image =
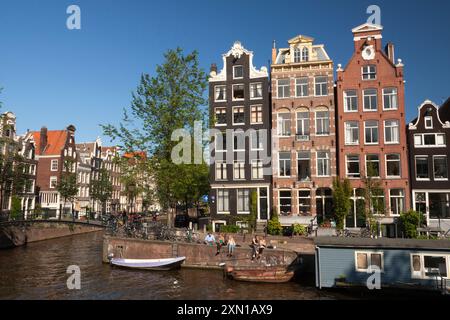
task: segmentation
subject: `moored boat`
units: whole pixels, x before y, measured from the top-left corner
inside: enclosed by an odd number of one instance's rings
[[[110,263],[115,266],[134,269],[155,270],[169,270],[179,268],[186,258],[187,257],[175,257],[177,258],[153,259],[126,259],[114,258],[110,259]]]
[[[282,283],[290,281],[294,275],[294,271],[289,271],[286,266],[241,266],[237,267],[231,266],[225,266],[224,271],[227,277],[235,280],[253,282],[278,283]]]

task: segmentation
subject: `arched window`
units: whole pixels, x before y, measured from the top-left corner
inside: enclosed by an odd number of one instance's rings
[[[296,63],[301,61],[301,55],[300,50],[299,48],[295,48],[294,51],[294,62]]]
[[[302,50],[302,61],[309,61],[309,52],[308,48],[304,47]]]

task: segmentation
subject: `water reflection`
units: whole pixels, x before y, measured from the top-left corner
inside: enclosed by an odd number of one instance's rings
[[[221,272],[212,270],[211,271],[187,269],[165,272],[139,271],[114,268],[101,262],[102,240],[102,232],[63,238],[30,244],[24,247],[0,251],[0,299],[327,299],[340,298],[335,294],[319,291],[312,287],[292,282],[284,284],[256,284],[224,280]],[[79,265],[81,272],[81,290],[68,290],[66,284],[69,276],[66,272],[68,265]]]

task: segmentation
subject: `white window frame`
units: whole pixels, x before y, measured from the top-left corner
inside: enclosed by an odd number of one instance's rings
[[[225,188],[220,188],[222,189],[216,189],[216,209],[218,214],[230,214],[230,190]],[[219,211],[219,191],[227,192],[227,204],[228,210],[224,211]],[[224,203],[224,210],[225,208],[225,202]],[[225,200],[225,196],[224,199]]]
[[[244,77],[244,66],[242,65],[236,65],[234,66],[233,67],[233,79],[243,79]],[[240,77],[236,77],[236,69],[238,68],[242,68],[242,76]]]
[[[425,129],[433,129],[433,118],[430,116],[426,116],[425,118],[424,116],[424,121]],[[431,121],[430,122],[430,125],[427,125],[427,120]]]
[[[331,176],[331,154],[329,150],[320,150],[316,151],[316,169],[317,177],[327,177]],[[320,175],[319,172],[319,159],[318,155],[322,152],[326,153],[327,157],[325,158],[319,158],[322,160],[326,161],[328,170],[324,170],[324,171],[328,171],[328,174]]]
[[[253,82],[255,83],[250,83],[249,86],[250,96],[250,100],[255,100],[262,99],[263,97],[263,86],[262,82]],[[261,94],[261,96],[253,97],[253,96],[254,90],[253,92],[252,86],[257,86],[256,90],[258,91],[258,85],[260,86]]]
[[[253,159],[251,162],[251,174],[252,180],[260,180],[264,179],[263,165],[263,161],[258,159]],[[257,175],[255,177],[254,173],[256,169],[256,171]]]
[[[385,120],[383,121],[384,131],[384,143],[387,144],[399,144],[400,142],[400,133],[401,135],[400,128],[400,121],[396,119],[388,119],[390,120]],[[387,141],[386,139],[387,135],[386,134],[386,129],[389,128],[390,128],[391,131],[393,128],[397,128],[397,141]],[[397,126],[389,126],[389,127],[385,124],[389,121],[395,121],[397,124]],[[391,135],[392,137],[392,134]]]
[[[385,154],[385,170],[386,178],[391,179],[401,178],[402,169],[401,162],[401,155],[398,153],[389,153]],[[394,162],[397,160],[389,160],[387,159],[388,155],[396,155],[398,156],[399,170],[399,175],[397,176],[388,175],[388,162]]]
[[[250,131],[250,150],[255,151],[260,151],[264,150],[264,143],[260,140],[262,140],[261,136],[263,131],[261,130],[257,130],[253,131]],[[253,148],[253,140],[255,137],[257,138],[257,142],[259,142],[259,145],[256,147],[258,148]]]
[[[358,154],[346,154],[345,157],[345,163],[346,177],[349,179],[360,179],[361,177],[361,167],[360,158]],[[358,163],[359,171],[357,177],[355,174],[349,175],[348,168],[348,163],[350,162],[348,159],[349,156],[357,157],[358,159]],[[353,162],[357,162],[355,161],[350,161]]]
[[[445,279],[450,279],[450,255],[446,254],[433,253],[429,252],[414,252],[410,253],[410,262],[411,278],[416,279],[431,280],[429,279],[436,280],[436,278],[425,275],[425,271],[424,258],[425,256],[436,257],[444,257],[446,262],[446,268],[447,276],[442,278]],[[420,258],[420,267],[421,267],[420,271],[414,271],[413,264],[413,256],[419,256]]]
[[[233,106],[232,109],[232,124],[235,125],[245,125],[246,118],[245,115],[245,107],[243,106]],[[234,116],[235,112],[235,110],[238,110],[236,109],[241,109],[243,110],[244,118],[244,122],[235,122]]]
[[[263,110],[262,105],[251,105],[250,108],[250,123],[253,124],[262,124],[263,122]],[[260,114],[261,121],[259,121],[253,122],[253,114],[256,113],[256,118],[258,121],[258,114]]]
[[[378,145],[379,143],[380,133],[379,122],[376,120],[367,120],[365,121],[364,122],[364,144],[367,145]],[[367,142],[366,128],[370,128],[372,129],[376,127],[372,127],[374,126],[367,127],[367,122],[374,122],[376,123],[377,133],[377,142]],[[371,131],[372,133],[372,130]]]
[[[246,179],[245,170],[245,161],[239,160],[234,160],[233,165],[233,180],[244,180]],[[237,172],[240,174],[236,175],[236,173]]]
[[[345,145],[359,145],[359,138],[360,134],[359,127],[359,122],[357,121],[348,121],[344,123],[344,135]],[[357,132],[357,139],[356,141],[352,141],[354,132],[356,130]],[[355,125],[356,123],[356,127],[347,127],[350,125]]]
[[[236,190],[236,204],[237,214],[250,214],[251,197],[251,193],[250,189],[243,188],[239,188],[237,189]],[[248,199],[247,203],[248,207],[248,210],[239,210],[239,191],[246,191],[244,190],[248,191]],[[244,194],[244,200],[245,198],[245,192]],[[245,204],[245,200],[243,203]],[[245,209],[244,207],[243,209]]]
[[[290,211],[291,215],[293,211],[293,204],[292,189],[288,189],[284,188],[285,189],[279,189],[278,192],[278,213],[282,214],[281,213],[281,192],[289,192],[290,194],[290,198],[289,196],[290,202]],[[287,199],[287,197],[283,197],[283,199]]]
[[[278,154],[278,177],[281,178],[290,178],[292,175],[292,156],[290,152],[291,151],[279,151]],[[290,174],[291,175],[281,175],[281,162],[282,160],[286,168],[289,168]],[[289,159],[281,159],[280,156],[281,153],[289,153]],[[286,161],[289,161],[290,166],[288,167],[286,165]]]
[[[393,189],[389,189],[389,204],[390,212],[392,216],[399,216],[402,212],[402,211],[397,214],[393,213],[392,207],[392,198],[401,199],[403,199],[403,206],[402,210],[405,210],[406,204],[406,196],[405,189],[401,188],[391,188]],[[403,191],[403,195],[402,196],[394,195],[394,196],[391,194],[392,190],[401,190]]]
[[[214,101],[217,102],[223,102],[227,101],[227,86],[225,85],[216,85],[214,88]],[[217,90],[219,87],[223,87],[225,88],[224,93],[224,99],[221,100],[217,99]]]
[[[448,163],[448,156],[446,155],[432,155],[432,159],[433,177],[434,181],[448,181],[449,172]],[[445,157],[447,165],[447,178],[436,178],[435,173],[435,158],[438,157]]]
[[[374,64],[370,65],[366,65],[361,67],[361,76],[363,81],[373,81],[377,79],[377,69],[376,65],[372,65]],[[365,72],[364,68],[368,68],[366,74],[370,76],[371,74],[375,74],[375,77],[373,78],[368,77],[366,80],[364,77]],[[374,72],[370,72],[370,68],[372,67],[374,68]]]
[[[216,160],[215,163],[215,180],[218,181],[226,181],[227,179],[227,164],[225,160]],[[218,177],[218,176],[218,170],[220,170],[221,174],[225,176],[221,178]],[[223,168],[225,168],[225,174],[223,174],[224,172]],[[220,164],[220,169],[219,167]]]
[[[277,79],[277,98],[280,99],[287,99],[291,97],[290,78],[279,78],[281,79]],[[288,81],[288,85],[282,85],[283,88],[287,87],[288,89],[288,96],[284,96],[285,92],[284,88],[283,91],[283,96],[280,96],[280,92],[281,92],[280,88],[280,84],[279,84],[281,80],[286,80]]]
[[[244,131],[236,131],[232,132],[232,134],[233,140],[232,138],[233,147],[233,151],[236,152],[241,152],[245,151],[245,136],[246,136]],[[239,139],[238,142],[238,148],[236,150],[235,141],[235,136],[237,135],[243,135],[244,137],[244,145],[240,147],[242,147],[242,149],[239,148]]]
[[[51,162],[50,171],[54,172],[58,171],[59,167],[59,163],[58,159],[52,159]],[[56,164],[56,168],[54,168],[54,164]]]
[[[383,108],[384,111],[397,110],[398,110],[399,101],[398,100],[398,89],[395,87],[388,87],[382,89]],[[389,100],[391,104],[395,101],[395,107],[393,107],[387,108],[385,104],[385,97],[388,96],[389,96]],[[394,93],[391,93],[387,94],[386,91],[387,90],[394,90]]]
[[[420,134],[414,134],[414,146],[417,148],[445,148],[447,144],[446,140],[446,136],[445,133],[422,133]],[[434,135],[435,137],[435,144],[431,145],[425,145],[425,136],[431,136]],[[444,141],[444,143],[442,144],[438,144],[438,137],[442,137]],[[416,138],[419,138],[420,136],[421,144],[416,144]]]
[[[328,96],[328,84],[329,80],[327,75],[321,76],[319,75],[314,77],[314,96],[317,97],[321,97]],[[321,92],[320,96],[317,91],[317,84],[318,84],[322,85],[319,87],[322,88],[323,84],[325,84],[325,88],[326,92],[324,95],[321,88]],[[319,78],[325,78],[326,80],[327,81],[323,82],[318,83],[317,80]]]
[[[245,99],[245,84],[241,84],[240,83],[236,84],[233,84],[232,87],[232,101],[244,101]],[[235,98],[234,95],[234,88],[237,86],[242,86],[244,93],[244,98]]]
[[[380,272],[384,273],[384,252],[379,250],[372,250],[356,251],[355,249],[354,256],[354,261],[355,270],[356,272],[360,272],[369,273],[374,271],[372,268],[371,255],[374,254],[380,254],[381,256],[381,267]],[[367,256],[367,264],[368,268],[366,269],[362,269],[358,268],[358,262],[357,258],[358,254],[366,254]]]
[[[298,97],[308,97],[309,95],[309,78],[307,77],[299,77],[295,79],[295,96]],[[308,94],[304,95],[304,83],[300,84],[298,83],[302,80],[305,80],[306,78],[306,89],[307,93]],[[300,86],[301,90],[300,90],[302,94],[298,94],[300,93],[298,89],[299,89]]]
[[[378,172],[378,176],[373,176],[370,178],[380,178],[381,173],[380,156],[379,154],[371,153],[370,154],[366,154],[364,158],[365,158],[365,173],[366,177],[368,173],[367,167],[368,169],[367,163],[368,165],[368,157],[369,155],[374,156],[376,155],[378,158]],[[377,162],[377,161],[370,161],[373,162]]]
[[[290,112],[279,112],[281,113],[277,113],[277,132],[279,137],[290,137],[292,134],[292,129],[291,131],[292,123],[292,116]],[[285,122],[289,122],[289,135],[284,135],[283,132],[283,127],[285,126],[281,125]],[[285,114],[289,115],[289,119],[284,119],[280,116],[283,115],[287,115]]]
[[[219,109],[221,110],[225,110],[225,116],[227,113],[227,108],[225,107],[216,107],[214,110],[214,112],[216,117],[216,121],[215,126],[225,126],[227,125],[227,121],[224,122],[226,123],[217,123],[217,114],[222,114],[222,112],[219,113],[218,111]]]
[[[222,142],[224,142],[223,139],[224,136],[225,138],[225,145],[221,146],[225,149],[218,149],[218,138],[217,138],[219,134],[217,132],[214,137],[215,153],[220,153],[227,152],[227,143],[226,139],[227,137],[227,133],[225,132],[223,132],[220,134],[222,138]],[[234,136],[233,138],[233,147],[234,145]]]
[[[56,176],[51,176],[49,182],[49,188],[51,189],[55,189],[57,186],[58,181],[58,177]],[[55,181],[55,186],[52,186],[52,181]]]
[[[375,88],[368,88],[363,90],[363,95],[362,99],[363,105],[363,111],[366,112],[377,112],[379,103],[378,100],[378,90]],[[375,96],[376,100],[376,105],[375,109],[368,109],[366,106],[366,99],[365,101],[366,96],[370,97],[374,97]],[[371,91],[375,90],[375,95],[374,94],[366,95],[366,92],[370,90]]]
[[[358,112],[358,90],[352,89],[348,89],[343,92],[344,106],[344,112],[349,113],[353,113]],[[347,108],[349,107],[349,106],[347,98],[355,98],[356,96],[356,110]],[[348,97],[348,92],[351,92],[349,91],[355,92],[355,95],[349,96]]]
[[[315,110],[314,114],[315,118],[315,132],[316,136],[330,136],[331,118],[329,109],[325,110],[318,109],[320,110]],[[318,121],[319,119],[323,122],[326,119],[328,119],[328,132],[326,133],[318,133]],[[328,114],[328,118],[319,118],[317,116],[318,112],[327,112]]]
[[[296,131],[296,136],[300,135],[299,132],[299,121],[301,122],[303,131],[301,135],[302,136],[308,136],[308,141],[311,134],[310,125],[311,127],[310,114],[310,113],[308,109],[305,110],[307,111],[297,110],[296,113],[296,128],[295,133]],[[301,114],[307,114],[307,117],[305,118],[300,118],[299,115]],[[306,129],[308,132],[308,134],[305,134]],[[305,123],[306,121],[308,125],[306,127]]]

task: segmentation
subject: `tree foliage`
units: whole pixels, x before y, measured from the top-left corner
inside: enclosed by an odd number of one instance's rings
[[[59,193],[63,200],[64,206],[65,207],[66,202],[73,203],[78,192],[78,186],[76,174],[74,167],[76,162],[72,159],[68,158],[64,160],[63,169],[59,182],[57,184],[56,189]],[[60,215],[61,218],[61,212]]]
[[[418,236],[417,228],[422,227],[425,221],[426,221],[423,216],[423,214],[413,210],[409,210],[409,211],[401,213],[399,219],[400,224],[403,234],[406,238],[417,238]]]
[[[273,212],[271,218],[268,222],[267,229],[268,234],[273,235],[282,235],[283,229],[278,216],[276,209],[273,209]]]
[[[381,215],[385,213],[385,207],[384,190],[380,179],[376,178],[379,174],[375,169],[372,163],[367,163],[367,173],[363,180],[364,186],[364,195],[366,207],[366,221],[368,225],[372,232],[375,231],[376,226],[376,222],[374,214],[379,214]]]
[[[341,231],[344,227],[345,217],[348,215],[351,208],[351,200],[352,190],[348,179],[340,180],[339,178],[335,178],[333,182],[333,204],[335,213],[336,223],[336,228]]]
[[[156,68],[156,73],[152,78],[148,73],[141,76],[140,83],[133,95],[130,108],[124,110],[124,116],[122,122],[117,126],[109,124],[102,126],[104,133],[113,139],[119,141],[119,145],[125,152],[144,151],[147,156],[145,169],[147,174],[152,180],[155,188],[154,193],[163,208],[174,208],[178,203],[190,204],[199,200],[208,191],[208,167],[204,164],[173,164],[171,157],[172,151],[179,141],[172,141],[172,132],[177,129],[185,129],[192,134],[195,121],[200,121],[205,125],[205,114],[202,110],[202,106],[206,105],[204,94],[207,84],[207,75],[199,66],[198,55],[196,51],[185,55],[180,47],[174,50],[168,50],[164,55],[164,62]],[[131,175],[124,176],[125,184],[131,187],[130,191],[136,192],[136,178]]]
[[[97,179],[91,179],[90,184],[90,195],[94,200],[99,201],[102,205],[102,213],[105,213],[107,201],[111,199],[113,190],[113,187],[108,170],[102,167],[99,171]]]

